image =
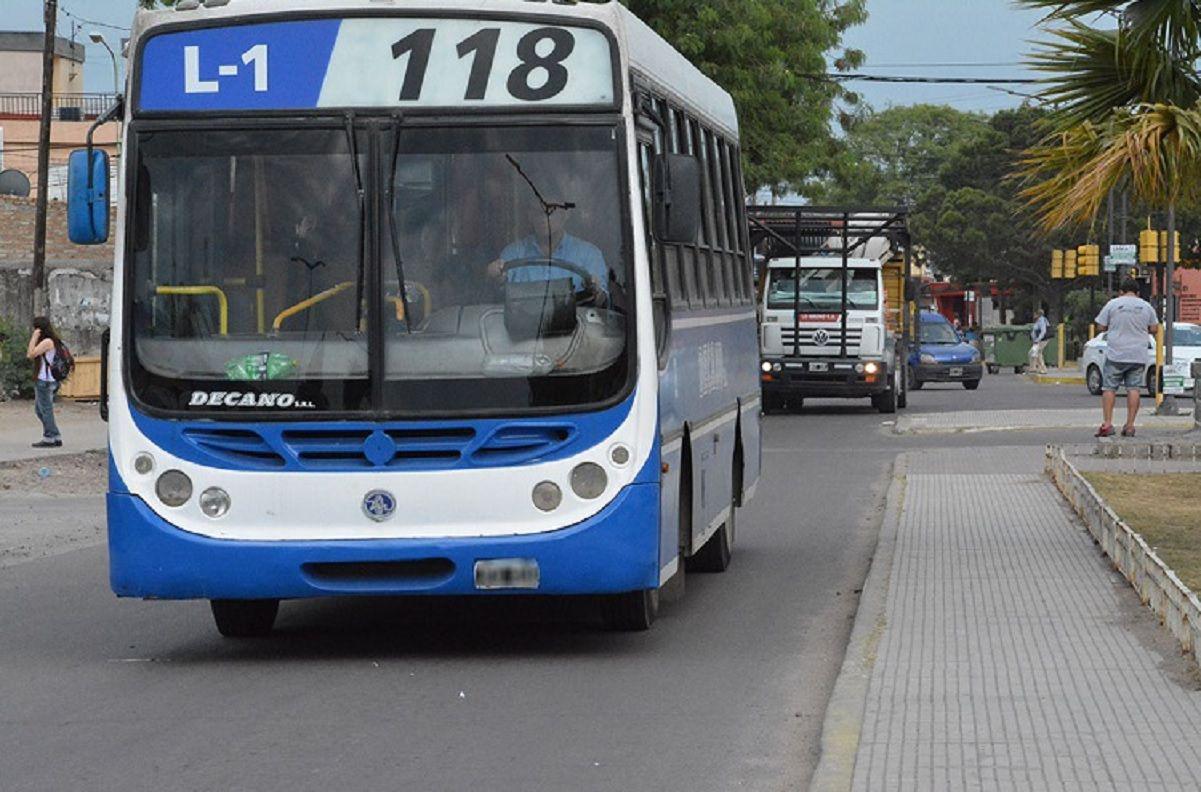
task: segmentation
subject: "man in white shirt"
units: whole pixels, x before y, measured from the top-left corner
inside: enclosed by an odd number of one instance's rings
[[[1135,434],[1135,420],[1139,407],[1140,391],[1147,362],[1147,333],[1154,334],[1158,331],[1158,318],[1153,307],[1137,295],[1138,283],[1127,277],[1121,283],[1119,296],[1109,301],[1095,319],[1099,331],[1107,333],[1105,358],[1103,366],[1102,399],[1103,421],[1095,436],[1108,437],[1114,434],[1112,422],[1117,390],[1123,384],[1127,390],[1127,418],[1121,434],[1132,438]]]

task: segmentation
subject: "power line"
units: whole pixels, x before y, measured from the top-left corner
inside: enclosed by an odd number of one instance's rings
[[[872,75],[860,73],[827,73],[823,75],[803,75],[813,79],[822,79],[835,82],[852,81],[888,83],[923,84],[963,84],[998,85],[1005,84],[1020,85],[1043,84],[1043,80],[1036,78],[995,78],[973,77],[932,77],[912,76]]]
[[[865,63],[864,68],[981,68],[1004,67],[1015,67],[1028,65],[1020,62],[941,62],[919,63]]]
[[[106,28],[127,33],[130,32],[130,28],[84,18],[70,11],[64,7],[60,6],[58,10],[61,13],[81,24]]]

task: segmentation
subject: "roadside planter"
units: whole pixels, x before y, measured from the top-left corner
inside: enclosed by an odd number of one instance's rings
[[[1197,664],[1201,643],[1201,601],[1161,559],[1140,534],[1136,533],[1104,500],[1070,460],[1065,448],[1048,445],[1046,455],[1046,471],[1061,492],[1084,522],[1089,531],[1116,568],[1133,586],[1143,603],[1151,608]],[[1112,446],[1116,453],[1104,456],[1132,457],[1144,459],[1198,459],[1201,455],[1201,445],[1165,443],[1135,446]]]

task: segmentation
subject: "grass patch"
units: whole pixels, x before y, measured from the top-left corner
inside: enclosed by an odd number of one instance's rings
[[[1201,593],[1201,512],[1196,495],[1201,489],[1201,474],[1143,474],[1083,473],[1085,477],[1125,522],[1151,546],[1159,556],[1193,592]]]

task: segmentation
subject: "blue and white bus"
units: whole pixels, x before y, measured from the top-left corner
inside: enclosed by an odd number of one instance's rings
[[[104,349],[111,460],[108,511],[111,586],[120,597],[208,600],[224,636],[256,636],[272,629],[281,599],[350,595],[485,594],[597,595],[611,628],[646,629],[656,616],[660,588],[689,569],[720,571],[729,563],[736,511],[753,494],[760,471],[758,356],[736,117],[730,97],[618,3],[553,4],[508,0],[208,0],[180,0],[174,10],[138,13],[129,47],[130,77],[123,109],[125,154],[115,220],[116,251],[111,337]],[[108,234],[107,165],[103,152],[85,149],[72,155],[70,229],[76,242],[97,242]]]

